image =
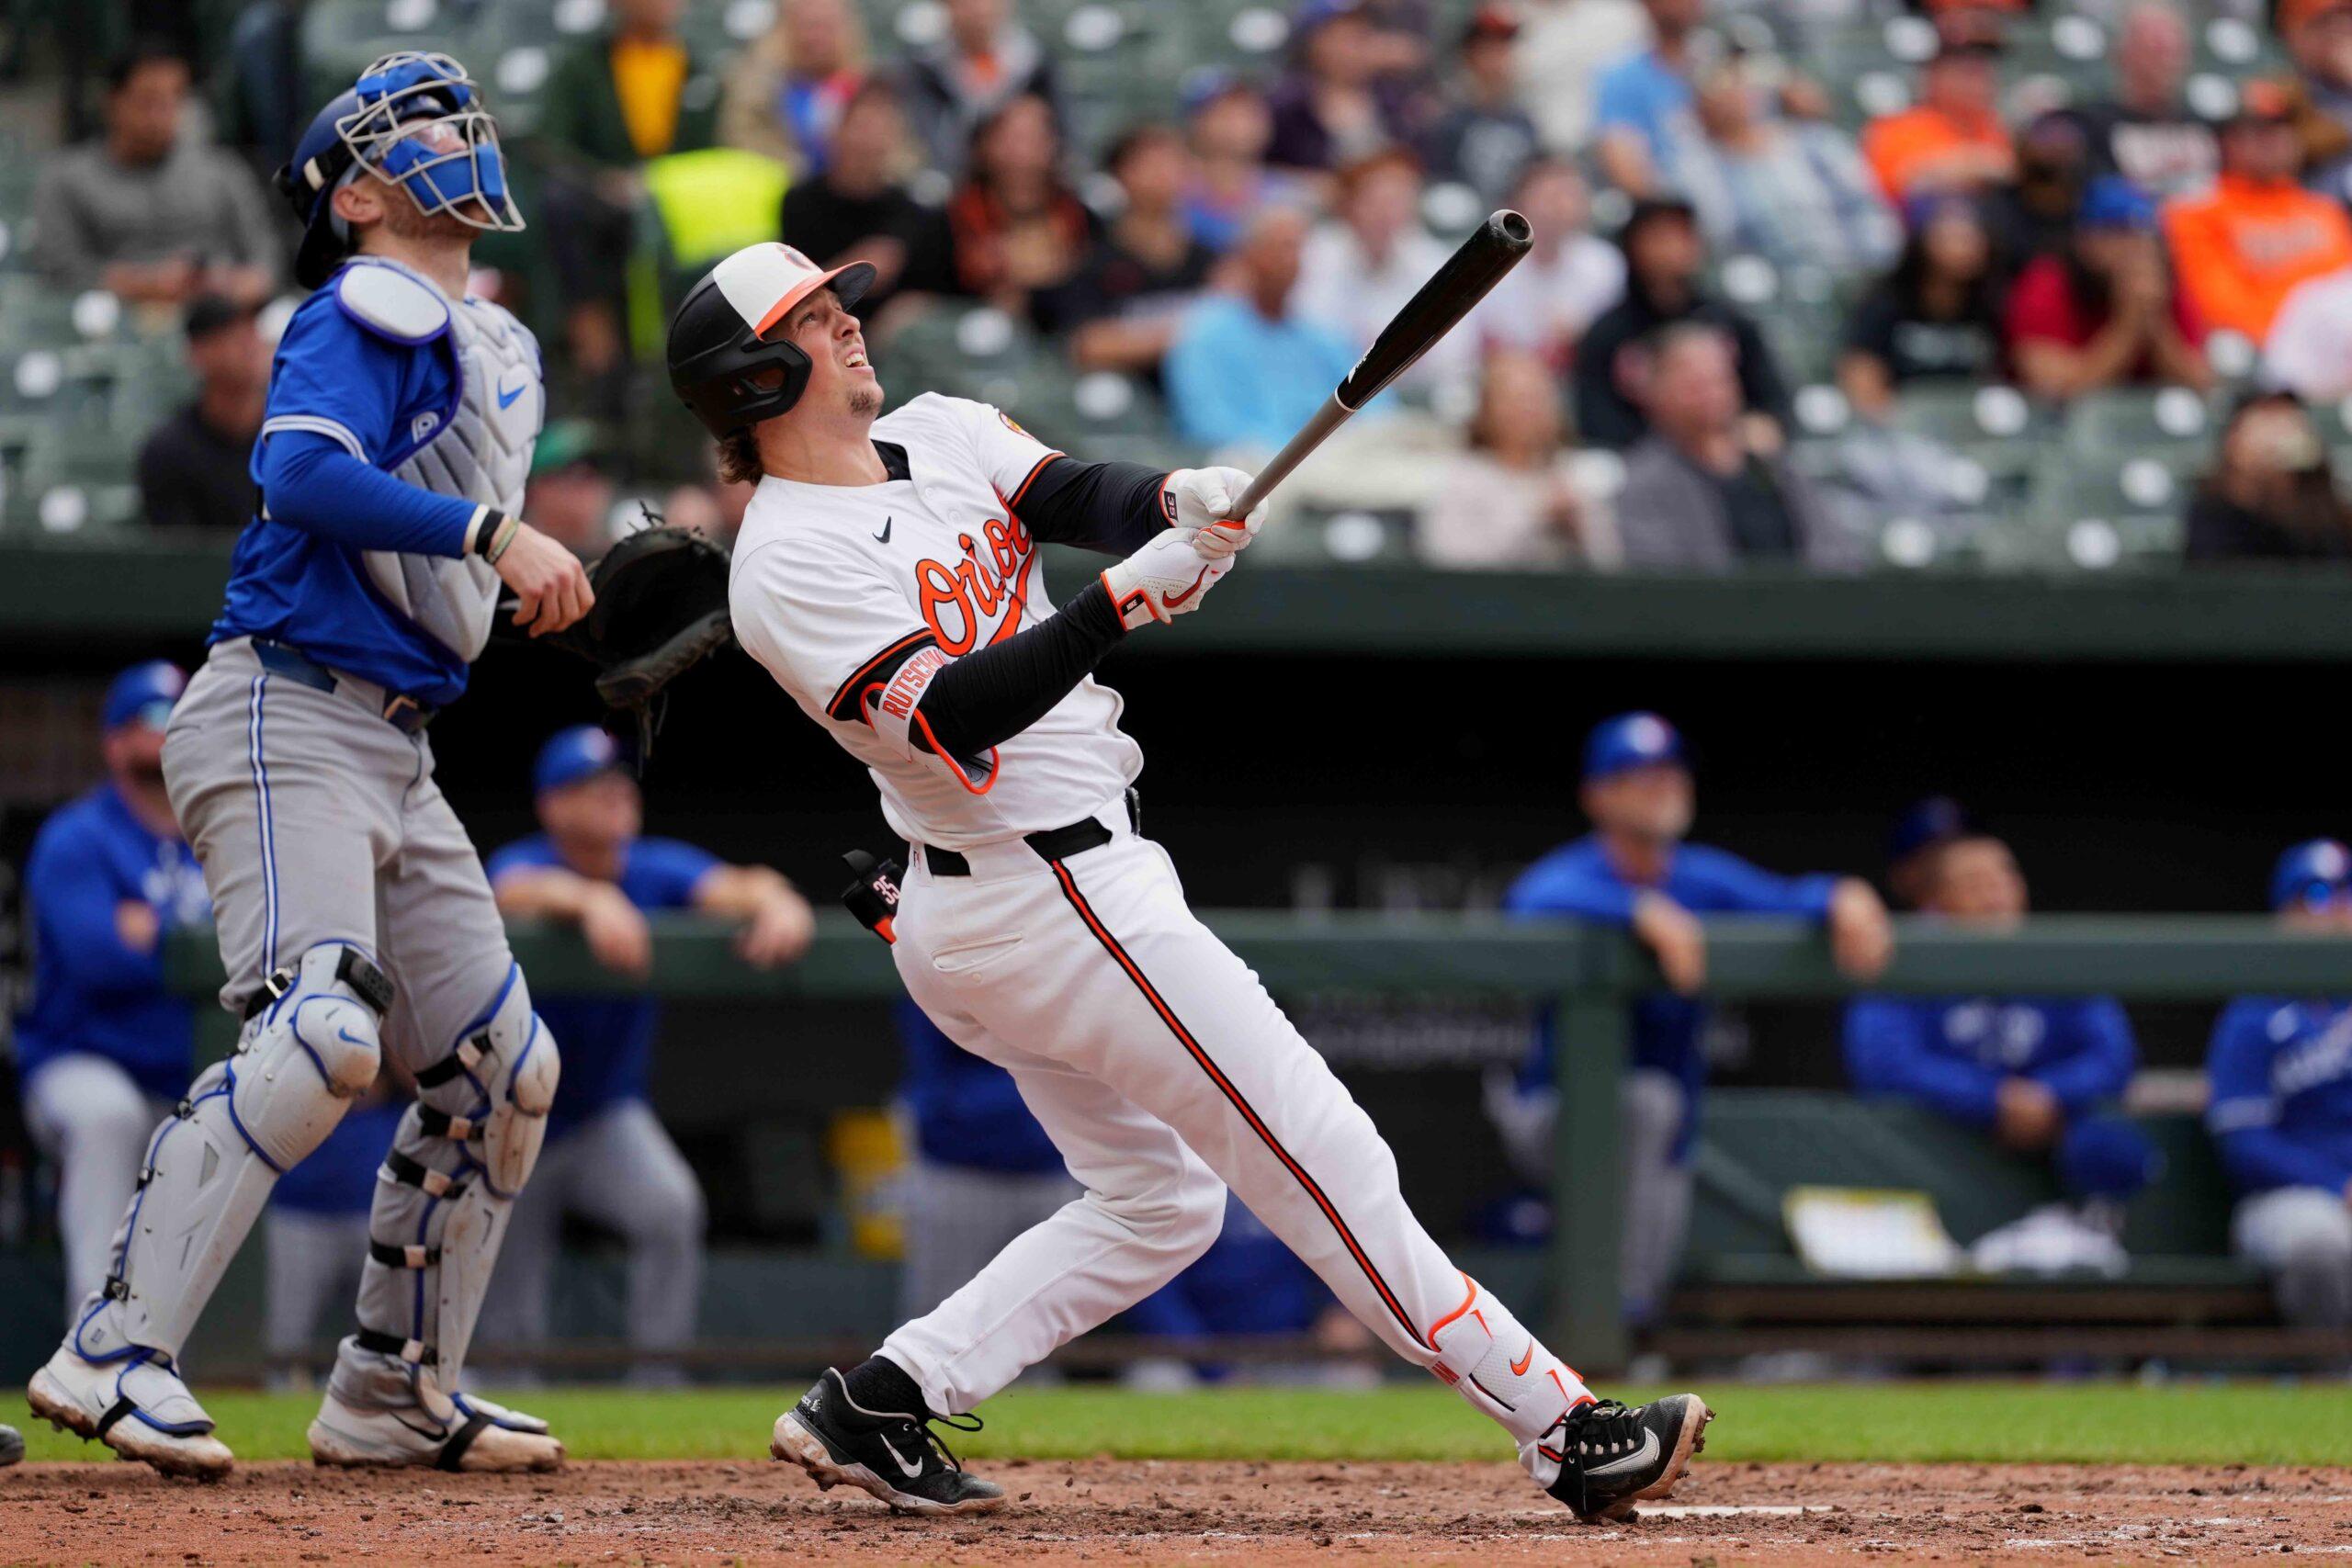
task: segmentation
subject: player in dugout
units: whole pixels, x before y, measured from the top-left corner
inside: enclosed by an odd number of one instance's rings
[[[1580,801],[1594,831],[1536,860],[1506,893],[1504,909],[1515,918],[1571,917],[1627,929],[1652,952],[1670,991],[1640,998],[1634,1010],[1632,1056],[1623,1090],[1622,1119],[1626,1185],[1619,1282],[1625,1317],[1637,1325],[1654,1318],[1678,1269],[1689,1220],[1699,1105],[1708,1069],[1704,1041],[1711,1012],[1698,997],[1705,983],[1707,947],[1702,914],[1736,913],[1797,915],[1823,924],[1840,971],[1860,981],[1876,977],[1893,954],[1886,908],[1860,878],[1823,874],[1789,878],[1767,872],[1724,850],[1686,841],[1695,809],[1695,784],[1680,734],[1657,713],[1633,712],[1604,720],[1586,743]],[[1487,1107],[1523,1177],[1546,1179],[1557,1110],[1553,1014],[1547,1010],[1515,1081],[1490,1083]]]
[[[662,1357],[690,1345],[696,1326],[706,1215],[703,1190],[650,1103],[650,1058],[662,1009],[649,995],[542,997],[539,1013],[566,1043],[565,1061],[536,1177],[514,1210],[481,1324],[485,1342],[510,1348],[547,1338],[551,1275],[565,1215],[577,1215],[620,1235],[628,1251],[628,1333],[631,1347],[648,1357],[632,1373],[638,1382],[676,1382],[682,1369]],[[736,948],[744,960],[765,969],[797,961],[814,934],[811,909],[782,875],[767,866],[729,864],[693,844],[642,835],[643,797],[612,736],[592,726],[567,728],[544,743],[534,768],[535,809],[543,830],[493,852],[486,866],[501,911],[509,918],[546,918],[577,926],[601,965],[641,979],[653,961],[647,910],[690,909],[742,923]]]
[[[2352,1328],[2352,996],[2329,997],[2247,997],[2233,1002],[2216,1023],[2209,1052],[2207,1126],[2241,1198],[2232,1224],[2234,1248],[2270,1272],[2280,1314],[2296,1326]],[[2352,933],[2352,850],[2335,839],[2320,839],[2295,845],[2282,855],[2272,876],[2271,901],[2280,925],[2293,931]]]
[[[2079,1222],[2110,1240],[2120,1233],[2123,1206],[2161,1171],[2161,1156],[2139,1127],[2109,1112],[2139,1064],[2130,1020],[2112,997],[1871,997],[1853,1000],[1844,1020],[1844,1051],[1851,1082],[1862,1094],[1911,1101],[1986,1134],[2009,1150],[2049,1159]],[[2028,886],[2009,847],[1947,797],[1917,802],[1898,818],[1890,839],[1890,883],[1900,880],[1927,915],[1971,929],[1998,931],[2013,927],[2028,910]]]
[[[194,1048],[194,1006],[164,987],[163,938],[168,931],[209,920],[210,906],[199,865],[185,840],[164,788],[161,760],[165,723],[187,680],[176,666],[159,660],[138,664],[119,674],[106,691],[100,716],[106,780],[53,814],[38,833],[24,872],[32,984],[14,1032],[26,1121],[37,1145],[57,1166],[58,1228],[64,1250],[65,1320],[107,1274],[109,1241],[140,1179],[147,1140],[187,1086]]]

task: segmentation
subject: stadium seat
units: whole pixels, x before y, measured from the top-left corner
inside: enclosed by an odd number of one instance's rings
[[[2065,419],[2064,439],[2068,448],[2087,457],[2110,461],[2126,454],[2145,454],[2178,468],[2206,460],[2215,430],[2211,408],[2204,396],[2185,387],[2154,389],[2114,389],[2076,398]]]

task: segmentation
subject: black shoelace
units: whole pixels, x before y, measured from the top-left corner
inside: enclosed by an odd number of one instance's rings
[[[932,1429],[932,1424],[936,1423],[960,1432],[972,1433],[983,1429],[984,1422],[975,1414],[958,1417],[925,1414],[921,1419],[908,1417],[907,1423],[922,1441],[937,1452],[948,1468],[961,1472],[963,1468],[959,1459],[937,1431]]]
[[[1561,1452],[1581,1465],[1595,1459],[1601,1460],[1632,1451],[1639,1446],[1641,1433],[1639,1413],[1612,1399],[1577,1405],[1561,1417]]]

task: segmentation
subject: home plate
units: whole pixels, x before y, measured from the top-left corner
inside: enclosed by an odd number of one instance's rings
[[[1645,1520],[1656,1518],[1665,1519],[1734,1517],[1792,1517],[1837,1511],[1830,1506],[1765,1505],[1670,1505],[1655,1506],[1645,1504],[1640,1506],[1640,1516]]]

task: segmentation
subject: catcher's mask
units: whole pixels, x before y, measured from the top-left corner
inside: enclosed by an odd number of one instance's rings
[[[819,288],[831,286],[844,308],[854,305],[876,279],[874,265],[857,261],[826,271],[792,246],[772,242],[748,246],[725,258],[686,296],[670,327],[666,357],[673,389],[713,435],[719,439],[793,408],[805,389],[812,368],[808,355],[789,341],[769,341],[763,334],[779,327],[790,310]]]
[[[446,213],[477,229],[501,232],[521,231],[526,223],[511,195],[496,127],[476,84],[458,62],[445,54],[401,50],[373,62],[354,85],[318,112],[275,184],[305,228],[295,265],[298,281],[316,288],[353,249],[348,227],[331,209],[334,191],[362,173],[405,191],[425,215]]]

